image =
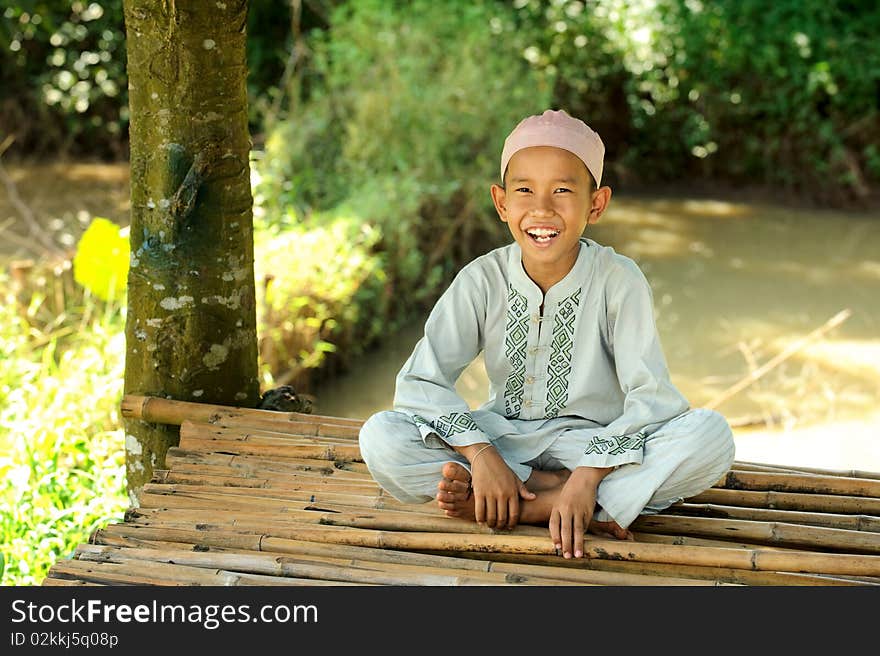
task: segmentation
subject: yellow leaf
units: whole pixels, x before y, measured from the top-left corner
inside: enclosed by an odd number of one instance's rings
[[[74,278],[81,285],[103,300],[119,299],[126,289],[130,252],[129,238],[122,235],[119,226],[106,218],[96,217],[81,237],[73,260]]]

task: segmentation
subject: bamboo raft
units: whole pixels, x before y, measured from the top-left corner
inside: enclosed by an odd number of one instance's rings
[[[632,526],[635,542],[586,536],[583,559],[563,559],[554,549],[546,527],[521,525],[510,531],[497,531],[444,515],[435,504],[401,504],[375,484],[360,456],[357,440],[361,419],[237,408],[126,395],[121,406],[124,417],[180,426],[180,444],[167,452],[166,469],[156,472],[122,522],[99,528],[68,559],[54,563],[42,585],[255,585],[320,586],[370,585],[481,586],[532,585],[678,586],[711,585],[783,586],[880,586],[880,473],[800,468],[739,462],[708,491],[673,505],[661,514],[640,516]]]

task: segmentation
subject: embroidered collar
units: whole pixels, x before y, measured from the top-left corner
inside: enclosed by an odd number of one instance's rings
[[[515,241],[511,244],[508,256],[508,269],[510,273],[510,283],[529,300],[529,305],[535,304],[540,306],[543,301],[546,310],[548,305],[558,303],[569,296],[584,285],[589,279],[591,274],[597,249],[588,239],[581,237],[580,242],[580,249],[574,265],[564,278],[552,286],[547,292],[545,296],[540,288],[528,275],[525,271],[522,264],[522,254],[520,246]]]

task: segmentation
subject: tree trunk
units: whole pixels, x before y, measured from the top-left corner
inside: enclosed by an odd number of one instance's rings
[[[226,405],[253,407],[260,401],[253,259],[253,222],[250,183],[245,51],[247,0],[160,0],[125,0],[130,105],[131,241],[126,338],[125,392]],[[138,494],[155,469],[164,468],[166,450],[180,441],[176,430],[168,426],[125,419],[128,492],[135,506]]]

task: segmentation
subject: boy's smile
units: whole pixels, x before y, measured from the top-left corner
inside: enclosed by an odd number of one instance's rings
[[[509,161],[504,188],[494,184],[491,191],[500,219],[507,223],[512,235],[521,248],[523,267],[532,280],[545,292],[569,272],[577,259],[580,247],[580,239],[587,224],[596,222],[605,208],[610,197],[610,188],[603,187],[596,191],[591,191],[591,178],[583,162],[574,154],[564,149],[550,146],[534,146],[517,151]]]

